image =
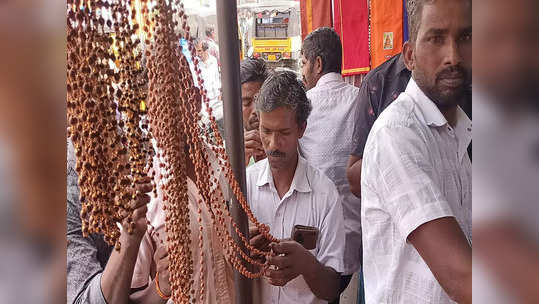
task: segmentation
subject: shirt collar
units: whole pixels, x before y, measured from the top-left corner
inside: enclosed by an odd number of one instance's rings
[[[342,82],[344,81],[341,74],[333,72],[331,72],[323,75],[318,81],[315,87],[322,86],[323,86],[328,83],[333,82]]]
[[[310,186],[309,179],[307,175],[307,163],[305,159],[298,154],[298,161],[297,165],[291,185],[289,191],[306,192],[310,192],[313,190]],[[273,178],[270,166],[267,158],[261,161],[265,163],[263,163],[263,168],[259,173],[256,185],[259,187],[261,187],[268,184],[273,185]]]
[[[440,127],[448,124],[448,122],[441,112],[431,99],[427,97],[419,87],[413,78],[411,78],[405,92],[410,95],[421,112],[425,123],[429,126]],[[460,106],[457,106],[457,114],[455,127],[453,128],[458,142],[458,151],[461,158],[465,153],[472,139],[472,122]]]
[[[467,151],[467,149],[470,144],[472,140],[472,122],[464,111],[458,105],[457,112],[457,117],[456,124],[454,128],[455,132],[458,142],[458,149],[459,157],[462,158]]]
[[[418,86],[412,77],[409,82],[405,91],[407,94],[411,96],[415,103],[418,107],[422,114],[425,122],[428,126],[434,126],[439,127],[444,125],[448,123],[446,119],[438,108],[432,100],[424,94],[424,93]]]

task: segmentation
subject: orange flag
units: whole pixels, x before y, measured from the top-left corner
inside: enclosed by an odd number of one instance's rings
[[[402,51],[403,39],[403,4],[402,0],[371,0],[371,67],[373,69],[384,62],[388,59]]]
[[[302,40],[311,32],[316,29],[322,27],[332,27],[331,4],[331,0],[300,0],[301,23],[302,33]]]

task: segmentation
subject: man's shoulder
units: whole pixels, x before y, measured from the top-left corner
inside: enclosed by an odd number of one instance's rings
[[[315,103],[319,100],[327,100],[328,98],[333,99],[337,98],[341,101],[345,103],[355,103],[359,97],[360,92],[359,88],[353,85],[347,83],[343,81],[344,82],[334,82],[326,84],[322,86],[316,86],[306,92],[307,98]]]
[[[324,172],[310,164],[309,162],[305,160],[306,168],[306,173],[311,189],[315,194],[325,192],[337,192],[337,189],[334,183]]]
[[[409,127],[415,123],[414,114],[416,106],[414,101],[411,96],[410,96],[404,92],[398,96],[398,98],[385,109],[374,123],[371,132],[376,132],[380,129],[385,127],[389,128],[396,127]]]

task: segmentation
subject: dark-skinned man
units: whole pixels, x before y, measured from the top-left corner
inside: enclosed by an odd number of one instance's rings
[[[328,177],[310,165],[298,153],[298,141],[304,133],[311,107],[302,85],[298,81],[295,74],[290,72],[277,72],[268,78],[263,84],[256,102],[259,120],[260,135],[267,158],[247,168],[247,193],[251,209],[260,222],[269,226],[271,234],[282,241],[270,245],[273,254],[268,260],[270,267],[263,278],[256,281],[255,288],[255,303],[326,303],[337,298],[339,292],[340,274],[343,270],[342,259],[344,247],[343,218],[341,200],[335,186]],[[295,225],[302,225],[318,230],[313,250],[308,250],[299,243],[290,239]],[[266,246],[259,233],[251,230],[251,243],[260,248]]]
[[[471,162],[466,150],[471,140],[471,121],[458,105],[465,96],[471,84],[472,28],[471,1],[464,0],[408,1],[410,40],[403,46],[404,62],[413,75],[405,91],[377,119],[369,135],[363,155],[361,184],[365,290],[367,303],[472,303],[471,200]]]
[[[240,72],[241,92],[243,116],[245,155],[245,162],[246,166],[251,165],[260,160],[266,158],[262,145],[259,132],[259,121],[257,113],[255,109],[255,98],[259,91],[263,83],[269,75],[265,62],[261,59],[253,59],[249,58],[244,60],[240,64]]]
[[[341,75],[342,69],[342,48],[340,37],[333,29],[326,27],[321,27],[312,32],[304,39],[302,49],[302,71],[303,81],[308,89],[306,93],[312,104],[313,109],[308,120],[308,125],[304,134],[300,141],[300,151],[303,157],[312,165],[320,170],[333,181],[342,199],[344,219],[345,237],[345,249],[343,258],[344,268],[343,275],[341,279],[341,293],[348,286],[353,273],[360,269],[362,255],[361,250],[361,200],[352,194],[346,176],[346,166],[348,158],[355,146],[354,142],[350,140],[354,133],[355,125],[359,122],[356,116],[359,109],[359,88],[346,83]]]

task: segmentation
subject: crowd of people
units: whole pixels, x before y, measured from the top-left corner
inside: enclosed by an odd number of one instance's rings
[[[364,289],[364,303],[472,303],[471,196],[471,100],[472,8],[469,0],[432,1],[408,0],[407,4],[410,36],[401,53],[370,72],[358,88],[346,83],[342,76],[342,49],[340,37],[332,28],[318,28],[303,40],[301,79],[292,71],[269,71],[262,59],[246,59],[240,63],[241,98],[243,115],[247,192],[248,202],[256,218],[270,227],[270,233],[282,241],[271,244],[256,228],[250,227],[250,243],[258,249],[271,249],[273,254],[266,261],[270,266],[263,278],[254,280],[253,299],[254,303],[338,303],[340,295],[349,284],[352,274],[360,271]],[[111,249],[98,234],[83,238],[80,225],[77,180],[72,151],[68,156],[68,303],[165,303],[170,300],[167,253],[161,242],[164,238],[164,215],[159,196],[139,195],[136,202],[135,220],[137,224],[133,234],[121,233],[122,246],[119,252]],[[228,265],[219,242],[215,241],[203,248],[209,273],[205,298],[208,303],[232,303],[236,297],[245,296],[235,294],[232,268]],[[206,65],[217,64],[210,54],[213,47],[207,42],[199,42],[196,47]],[[190,212],[200,195],[194,184],[188,180]],[[203,215],[205,239],[215,239],[208,215]],[[193,164],[185,165],[190,179],[194,179]],[[138,191],[147,192],[152,186],[144,182]],[[193,229],[192,239],[198,239],[198,229]],[[194,269],[195,282],[201,269]],[[215,77],[211,71],[203,79]]]

